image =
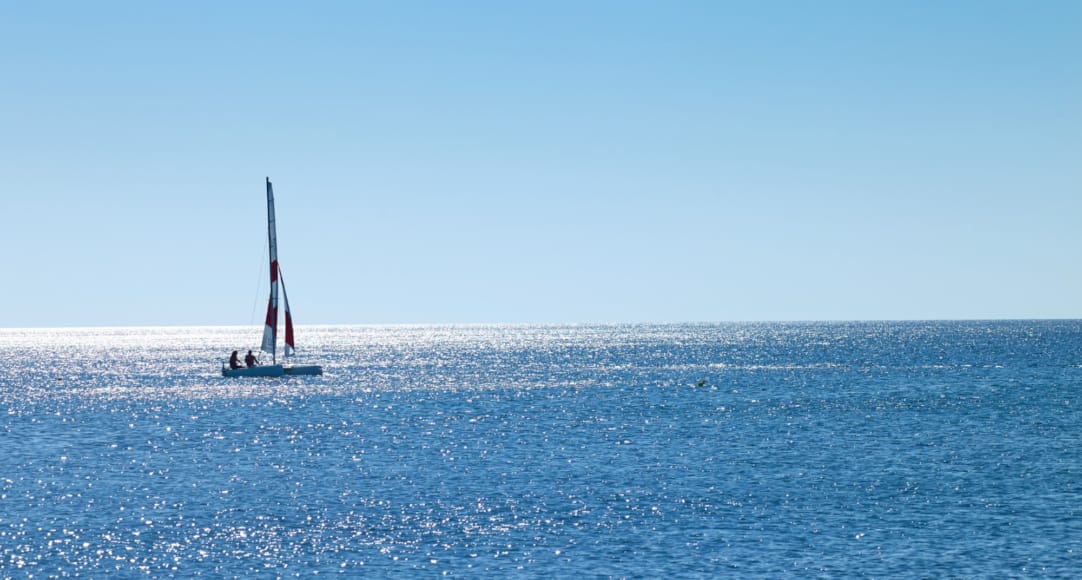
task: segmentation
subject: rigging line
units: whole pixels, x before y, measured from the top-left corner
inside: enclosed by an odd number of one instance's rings
[[[268,242],[264,240],[258,261],[260,265],[259,273],[257,279],[257,285],[254,296],[251,313],[249,321],[249,326],[255,325],[257,311],[261,302],[260,297],[262,293],[264,277],[264,267],[266,262],[263,258],[267,254],[268,248]]]

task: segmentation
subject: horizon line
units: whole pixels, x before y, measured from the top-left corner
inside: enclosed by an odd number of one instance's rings
[[[296,327],[329,327],[436,327],[459,326],[465,327],[492,326],[641,326],[759,324],[843,324],[866,323],[922,323],[945,322],[991,322],[1082,321],[1082,318],[1048,317],[1010,317],[990,318],[927,318],[835,319],[757,319],[701,321],[588,321],[566,322],[373,322],[347,323],[315,323],[295,324]],[[192,328],[252,329],[261,331],[263,327],[244,324],[200,324],[188,325],[168,324],[86,325],[32,326],[0,326],[0,331],[114,329],[169,329]]]

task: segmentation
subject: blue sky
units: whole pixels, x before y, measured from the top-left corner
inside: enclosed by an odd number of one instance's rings
[[[1076,2],[464,2],[0,2],[0,244],[4,249],[0,326],[260,324],[265,294],[263,177],[274,181],[278,204],[280,259],[299,323],[582,322],[1082,317],[1082,3]]]

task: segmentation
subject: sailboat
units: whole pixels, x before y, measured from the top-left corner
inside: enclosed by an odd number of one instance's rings
[[[266,319],[261,347],[262,351],[271,355],[273,364],[232,369],[222,365],[222,374],[226,377],[274,377],[286,375],[323,375],[322,367],[318,365],[288,366],[277,363],[278,295],[278,289],[280,284],[284,306],[285,332],[283,358],[292,356],[295,351],[293,324],[284,282],[277,257],[276,220],[272,185],[268,177],[266,181],[268,221],[268,240],[270,268],[270,286]]]

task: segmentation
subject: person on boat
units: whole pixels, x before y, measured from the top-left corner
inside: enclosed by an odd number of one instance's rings
[[[238,356],[238,351],[234,350],[231,355],[229,361],[229,365],[230,369],[236,369],[240,368],[240,362]]]
[[[258,365],[258,361],[250,349],[245,358],[245,363],[248,368],[254,367],[254,366]]]

